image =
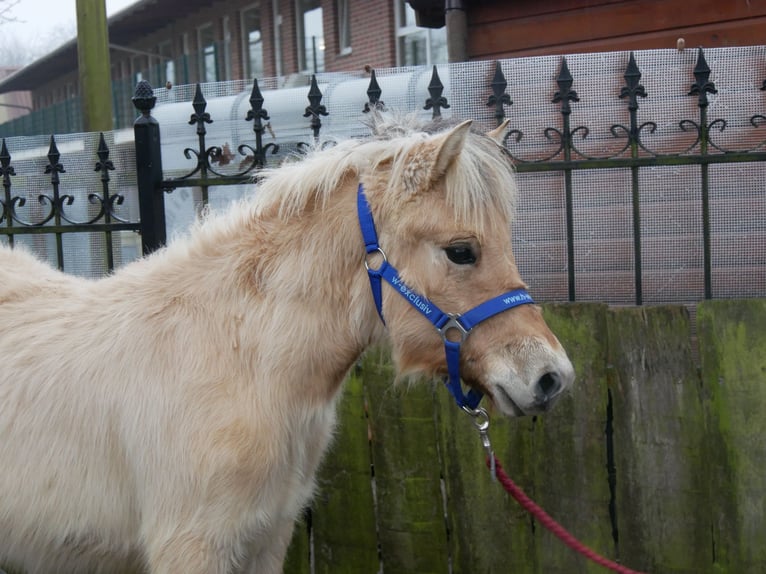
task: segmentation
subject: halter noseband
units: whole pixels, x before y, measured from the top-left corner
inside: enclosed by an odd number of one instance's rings
[[[482,397],[482,393],[475,389],[471,389],[465,394],[460,382],[459,363],[461,346],[473,328],[479,323],[497,314],[521,305],[535,303],[528,292],[523,288],[510,291],[484,302],[463,314],[455,314],[445,313],[425,297],[409,287],[400,277],[397,270],[388,262],[386,255],[379,245],[373,218],[361,182],[358,187],[357,206],[360,226],[367,254],[379,253],[383,260],[379,267],[373,269],[365,258],[365,266],[367,270],[376,307],[381,320],[385,323],[382,312],[382,280],[386,281],[416,309],[434,325],[444,342],[448,373],[445,384],[454,397],[459,407],[475,410]],[[448,335],[449,331],[459,334],[459,340],[453,342]]]

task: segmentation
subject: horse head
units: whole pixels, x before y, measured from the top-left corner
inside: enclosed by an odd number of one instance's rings
[[[400,373],[430,377],[454,375],[449,368],[450,349],[459,348],[456,398],[462,406],[459,378],[476,391],[488,395],[500,411],[512,417],[547,411],[574,380],[574,370],[563,348],[544,321],[540,308],[532,303],[515,261],[511,243],[511,228],[516,190],[512,162],[498,140],[506,126],[485,135],[471,131],[470,120],[453,127],[438,126],[410,136],[393,157],[382,160],[371,174],[363,179],[359,194],[363,194],[360,219],[367,208],[376,229],[373,240],[366,235],[367,265],[375,292],[376,275],[383,276],[390,285],[379,288],[378,309],[385,322],[392,342],[394,360]],[[469,312],[475,320],[461,326],[460,317]],[[484,312],[487,306],[495,308],[491,313]]]

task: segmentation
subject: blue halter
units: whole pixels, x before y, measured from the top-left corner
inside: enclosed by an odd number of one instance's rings
[[[386,281],[416,309],[434,325],[444,342],[448,373],[445,384],[454,397],[459,407],[475,410],[483,396],[477,389],[471,389],[465,395],[460,380],[459,366],[461,346],[475,325],[497,314],[521,305],[535,303],[528,292],[523,288],[510,291],[484,302],[463,314],[455,314],[445,313],[425,297],[409,287],[400,277],[397,270],[388,263],[385,253],[379,245],[373,218],[361,182],[358,187],[357,204],[359,221],[367,255],[378,253],[382,256],[383,261],[378,268],[371,268],[366,258],[365,264],[369,277],[375,304],[379,315],[384,322],[382,311],[382,280]],[[459,335],[459,340],[453,341],[447,337],[450,330]]]

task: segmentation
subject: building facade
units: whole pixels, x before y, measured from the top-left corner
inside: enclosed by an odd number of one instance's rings
[[[142,0],[108,19],[115,128],[130,126],[136,116],[130,101],[136,82],[146,79],[156,88],[184,84],[277,77],[284,86],[305,81],[308,74],[447,62],[445,27],[427,28],[418,26],[416,11],[404,0],[237,0],[211,2],[202,0]],[[0,82],[0,93],[28,91],[33,111],[24,117],[0,125],[0,136],[71,132],[81,130],[76,38]]]
[[[130,126],[136,114],[129,101],[137,80],[146,79],[155,87],[192,83],[274,77],[287,86],[306,81],[307,74],[447,62],[448,44],[453,51],[456,40],[463,45],[454,52],[469,60],[602,51],[674,48],[682,41],[688,47],[744,46],[761,43],[766,19],[766,2],[745,0],[414,0],[141,0],[108,19],[115,128]],[[0,95],[17,91],[30,92],[32,112],[0,126],[0,136],[81,131],[76,39],[0,81]]]

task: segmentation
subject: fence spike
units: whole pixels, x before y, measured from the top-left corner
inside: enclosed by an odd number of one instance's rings
[[[109,176],[108,171],[114,170],[115,168],[112,161],[109,158],[110,151],[106,143],[103,131],[100,134],[98,147],[96,153],[99,160],[95,165],[94,171],[102,172],[102,180],[109,181]]]
[[[369,101],[365,103],[363,113],[369,113],[372,109],[381,110],[385,108],[385,104],[380,99],[382,94],[382,90],[377,82],[375,70],[371,69],[371,75],[369,87],[366,92],[368,96]]]
[[[257,78],[253,79],[253,86],[249,100],[251,108],[246,115],[246,121],[255,120],[254,130],[260,129],[261,132],[263,129],[261,122],[262,119],[269,120],[268,111],[262,108],[265,101],[260,90]]]
[[[3,137],[0,149],[0,174],[2,177],[2,183],[4,190],[3,197],[0,201],[0,222],[5,222],[7,227],[12,227],[13,223],[12,209],[13,201],[11,194],[11,188],[12,184],[10,176],[15,175],[14,167],[10,164],[11,158],[6,143],[6,139]],[[14,237],[12,233],[7,236],[10,247],[14,245]]]
[[[634,111],[638,109],[637,96],[647,97],[647,93],[644,86],[640,82],[642,75],[637,65],[634,54],[631,50],[628,64],[623,76],[627,85],[622,87],[619,97],[620,99],[629,98],[628,110]]]
[[[197,124],[197,131],[198,135],[203,135],[206,131],[203,124],[207,123],[213,123],[210,114],[206,112],[207,102],[201,90],[201,86],[198,82],[196,85],[195,95],[192,104],[194,111],[188,122],[191,125]]]
[[[565,57],[563,57],[560,71],[556,81],[560,91],[555,92],[552,103],[556,103],[561,102],[561,113],[568,116],[571,112],[570,102],[579,102],[579,97],[577,92],[571,89],[573,82],[573,78],[569,70],[567,62]]]
[[[313,132],[314,139],[318,141],[321,122],[319,115],[328,116],[329,113],[324,105],[320,105],[323,95],[317,84],[316,75],[312,74],[310,88],[308,96],[309,104],[305,109],[303,117],[311,117],[310,125]]]
[[[59,162],[60,158],[60,153],[55,141],[55,137],[51,134],[50,139],[49,149],[47,156],[49,163],[45,168],[45,174],[52,174],[52,183],[59,183],[58,173],[64,173],[66,172],[62,164]]]
[[[695,81],[687,95],[698,95],[698,107],[707,107],[708,103],[707,93],[716,94],[717,90],[714,83],[709,80],[711,70],[706,61],[702,47],[698,48],[698,55],[696,64],[694,70]]]
[[[493,93],[489,97],[486,104],[488,106],[495,106],[495,116],[497,126],[501,125],[505,117],[504,105],[512,106],[513,102],[510,97],[506,92],[507,86],[507,81],[502,71],[500,61],[496,61],[494,76],[490,85]]]
[[[433,68],[431,80],[428,87],[428,90],[430,97],[426,100],[424,108],[426,110],[433,109],[432,118],[435,119],[441,117],[441,108],[448,109],[450,106],[446,98],[442,95],[444,88],[439,76],[436,64]]]
[[[253,149],[255,165],[262,168],[265,163],[265,152],[268,147],[264,148],[262,138],[263,132],[267,129],[261,121],[270,119],[267,110],[262,107],[265,100],[260,90],[257,78],[255,78],[249,100],[251,108],[246,115],[246,121],[253,121],[253,129],[256,140],[256,147],[254,151]],[[268,144],[272,146],[275,144]]]
[[[10,164],[12,158],[9,152],[7,147],[5,137],[2,140],[2,145],[0,148],[0,174],[4,177],[11,175],[16,175],[14,169]]]

